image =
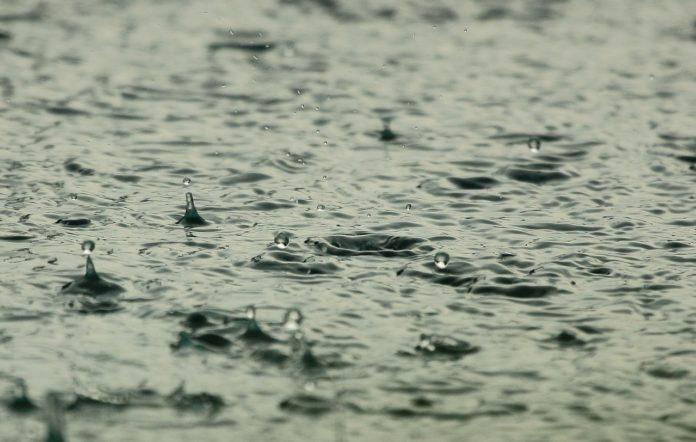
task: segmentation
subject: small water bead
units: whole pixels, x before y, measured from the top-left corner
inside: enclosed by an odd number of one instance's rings
[[[91,255],[95,248],[95,243],[90,240],[86,240],[82,243],[81,247],[84,255]]]
[[[301,326],[303,319],[303,315],[299,310],[295,308],[290,308],[286,313],[284,319],[284,323],[283,325],[286,330],[294,332],[299,330]]]
[[[530,151],[534,153],[538,153],[540,150],[541,145],[541,141],[538,137],[533,137],[528,140],[527,144]]]
[[[326,209],[325,205],[321,204],[320,203],[317,207],[317,211],[324,211]]]
[[[405,210],[410,212],[412,208],[412,204],[408,203],[405,208],[407,209]]]
[[[450,258],[448,254],[444,252],[439,252],[435,255],[434,260],[435,266],[440,269],[442,269],[446,268],[449,262]]]
[[[282,233],[279,233],[275,236],[274,241],[275,245],[280,249],[284,249],[288,247],[290,238],[289,239],[289,234],[285,232],[280,232]]]
[[[191,185],[192,181],[189,177],[185,177],[182,182],[185,187],[189,187]]]
[[[246,308],[245,314],[248,320],[253,321],[251,320],[255,320],[256,314],[256,310],[254,306],[252,305],[251,305]]]
[[[71,193],[69,196],[70,199],[72,200],[76,200],[78,197],[76,193]]]

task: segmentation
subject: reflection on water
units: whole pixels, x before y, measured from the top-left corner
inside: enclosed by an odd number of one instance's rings
[[[275,0],[138,2],[133,0],[38,2],[4,0],[0,8],[0,167],[3,225],[0,235],[0,440],[74,441],[229,440],[230,436],[268,440],[597,440],[693,440],[696,436],[693,420],[694,366],[693,228],[696,139],[693,126],[694,17],[689,0],[670,0],[660,3],[516,0],[510,1],[435,2]]]

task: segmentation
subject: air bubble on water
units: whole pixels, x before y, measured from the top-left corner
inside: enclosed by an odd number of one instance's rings
[[[284,249],[288,247],[290,238],[289,239],[289,235],[285,232],[280,232],[282,233],[279,233],[275,236],[274,241],[275,245],[280,249]]]
[[[527,143],[529,150],[534,153],[538,153],[540,150],[541,144],[541,140],[537,137],[533,137],[529,139]]]
[[[192,181],[189,177],[185,177],[182,182],[185,187],[187,187],[191,185]]]
[[[435,255],[434,260],[434,262],[437,268],[442,269],[446,268],[449,262],[450,258],[448,254],[444,252],[439,252]]]
[[[317,207],[317,211],[324,211],[326,209],[325,205],[321,204],[320,203]]]
[[[405,210],[410,212],[412,208],[412,204],[410,203],[408,203],[405,208],[407,209]]]
[[[82,250],[84,255],[91,255],[91,254],[95,248],[95,243],[90,240],[86,240],[82,243],[81,248]]]
[[[255,320],[256,312],[255,306],[251,305],[246,308],[245,314],[248,320],[253,321],[251,320]]]
[[[286,330],[294,332],[299,330],[301,326],[303,320],[303,316],[299,309],[294,308],[290,308],[285,314],[284,321],[283,325]]]
[[[78,197],[76,193],[71,193],[69,196],[70,199],[72,200],[76,200]]]

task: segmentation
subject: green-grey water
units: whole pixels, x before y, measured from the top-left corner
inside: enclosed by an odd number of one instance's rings
[[[285,441],[474,440],[497,441],[686,441],[696,439],[695,273],[696,91],[696,4],[690,1],[449,1],[427,2],[310,0],[206,1],[71,0],[38,2],[0,0],[0,441]]]

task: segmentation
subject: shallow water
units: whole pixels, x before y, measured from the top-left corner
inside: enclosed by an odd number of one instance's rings
[[[696,159],[694,72],[696,68],[696,9],[691,1],[516,1],[426,2],[307,0],[214,1],[60,1],[34,5],[18,0],[0,0],[0,171],[3,227],[0,234],[0,440],[45,440],[49,427],[71,441],[225,440],[253,437],[266,441],[464,440],[694,440],[696,301],[693,296]],[[80,245],[87,238],[97,242],[92,258],[101,278],[125,290],[76,292],[61,288],[85,274]],[[193,193],[204,226],[182,226],[186,192]],[[293,306],[302,312],[301,333],[283,327],[284,313]],[[448,265],[440,270],[433,260],[439,251],[449,254]],[[246,306],[255,305],[257,330],[246,317]]]

